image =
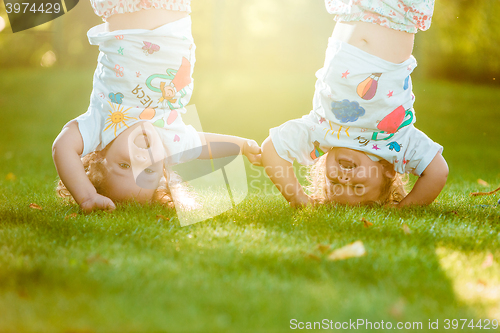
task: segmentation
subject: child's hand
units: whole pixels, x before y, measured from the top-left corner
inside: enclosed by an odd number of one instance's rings
[[[290,201],[290,205],[294,208],[300,208],[304,207],[308,205],[312,205],[316,202],[313,199],[304,193],[301,194],[297,195],[296,195],[292,197]]]
[[[113,211],[116,207],[112,200],[106,197],[96,193],[89,198],[84,201],[80,203],[80,207],[85,213],[89,213],[95,210],[98,210]]]
[[[251,163],[252,164],[258,166],[262,166],[261,155],[261,149],[257,142],[253,140],[247,140],[243,145],[242,149],[242,153],[246,156]]]
[[[446,182],[449,170],[446,162],[441,153],[437,153],[435,157],[422,173],[410,192],[399,204],[398,207],[403,207],[413,205],[428,205],[433,202],[442,190]]]

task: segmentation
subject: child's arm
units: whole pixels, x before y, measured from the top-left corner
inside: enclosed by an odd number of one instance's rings
[[[289,162],[280,157],[276,151],[273,143],[271,137],[268,137],[264,142],[262,146],[262,163],[266,172],[271,180],[281,193],[292,206],[303,206],[313,202],[313,200],[305,193],[294,172],[293,165]]]
[[[238,155],[240,151],[245,155],[252,164],[257,166],[261,166],[261,150],[256,141],[235,136],[210,133],[199,133],[202,143],[206,142],[208,149],[204,149],[199,157],[200,159],[217,158],[227,157],[234,155]],[[238,145],[239,150],[234,148]]]
[[[423,172],[408,195],[399,203],[398,207],[413,205],[427,205],[432,203],[442,190],[446,182],[448,174],[448,167],[446,162],[441,153],[438,153]]]
[[[101,195],[97,194],[96,190],[88,178],[83,167],[80,156],[83,151],[83,141],[76,121],[72,121],[63,128],[61,132],[55,140],[52,149],[52,154],[56,169],[60,178],[75,200],[84,212],[89,212],[95,209],[114,210],[116,205],[108,198]]]

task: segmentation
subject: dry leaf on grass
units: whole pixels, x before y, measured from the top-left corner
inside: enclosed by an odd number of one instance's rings
[[[470,193],[470,196],[476,196],[491,195],[495,193],[500,190],[500,187],[498,187],[498,188],[492,191],[488,192],[476,192]]]
[[[486,257],[481,266],[484,269],[489,267],[493,265],[493,262],[494,258],[492,253],[488,253]]]
[[[31,296],[27,293],[26,289],[21,289],[17,290],[17,295],[21,298],[25,299],[29,299],[30,297]]]
[[[482,286],[485,287],[487,286],[487,282],[483,281],[485,280],[478,279],[477,282],[477,284]]]
[[[389,311],[388,311],[391,316],[397,319],[398,319],[402,318],[405,312],[406,304],[406,303],[405,299],[401,298],[393,304],[389,309]]]
[[[373,223],[367,220],[364,217],[360,220],[364,223],[364,227],[367,228],[368,228],[373,225]]]
[[[109,264],[109,261],[105,258],[104,258],[98,254],[95,255],[91,256],[90,256],[85,259],[85,260],[87,264],[88,265],[96,263],[100,263]]]
[[[42,210],[42,207],[35,203],[30,203],[29,207],[33,209]]]
[[[10,172],[6,175],[5,179],[9,181],[14,181],[16,180],[16,176],[11,172]]]
[[[74,213],[70,214],[66,216],[65,215],[65,220],[69,220],[68,219],[77,217],[78,215],[77,213]]]
[[[489,183],[481,179],[478,179],[477,182],[478,184],[483,186],[488,187],[490,186]]]
[[[317,244],[312,253],[306,253],[306,258],[311,259],[318,261],[321,261],[324,256],[331,248],[332,247],[328,244]]]
[[[321,258],[318,256],[312,253],[309,253],[305,256],[309,259],[315,260],[317,261],[321,261]]]
[[[402,228],[404,233],[407,235],[411,234],[411,230],[407,224],[403,224]]]
[[[320,252],[323,254],[330,250],[331,246],[327,244],[318,244],[316,248]]]
[[[94,333],[95,331],[88,329],[80,329],[76,328],[78,329],[67,329],[67,330],[63,332],[66,333]]]
[[[357,240],[359,241],[354,242],[343,247],[335,250],[327,257],[327,259],[333,261],[338,260],[342,260],[355,257],[360,257],[365,255],[366,251],[362,242],[363,241]]]

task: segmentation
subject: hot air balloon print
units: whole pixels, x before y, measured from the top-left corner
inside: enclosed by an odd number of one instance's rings
[[[314,148],[313,151],[311,151],[310,155],[313,160],[320,157],[321,156],[325,154],[322,150],[321,151],[320,145],[318,141],[316,141],[312,144],[314,144]]]
[[[383,73],[373,73],[367,78],[363,81],[357,86],[357,92],[359,96],[365,100],[370,100],[375,96],[377,89],[378,85],[378,81],[382,74]]]

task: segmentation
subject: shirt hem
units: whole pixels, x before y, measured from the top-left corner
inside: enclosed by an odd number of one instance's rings
[[[440,153],[442,154],[443,150],[442,146],[436,143],[435,144],[434,149],[431,149],[426,155],[419,163],[419,164],[415,170],[415,173],[419,176],[420,176],[432,161],[437,154]]]
[[[136,12],[141,10],[156,9],[162,9],[176,11],[183,11],[191,14],[191,9],[189,5],[178,5],[168,4],[154,5],[148,6],[142,1],[136,5],[132,8],[126,7],[114,7],[103,12],[98,12],[95,7],[93,8],[96,15],[101,16],[103,21],[105,21],[111,16],[116,14],[131,13]]]
[[[375,24],[392,29],[414,34],[418,32],[418,30],[424,31],[428,29],[428,26],[424,29],[420,29],[414,25],[408,25],[406,24],[393,22],[385,18],[387,21],[381,22],[380,18],[376,19],[371,17],[366,19],[367,13],[363,12],[361,13],[349,14],[338,14],[334,16],[334,20],[338,22],[347,22],[358,21],[370,23]]]
[[[284,155],[283,152],[286,151],[283,146],[279,137],[279,133],[280,127],[274,127],[276,128],[271,128],[269,132],[274,148],[276,151],[279,157],[293,164],[294,160],[289,158],[286,153]]]

